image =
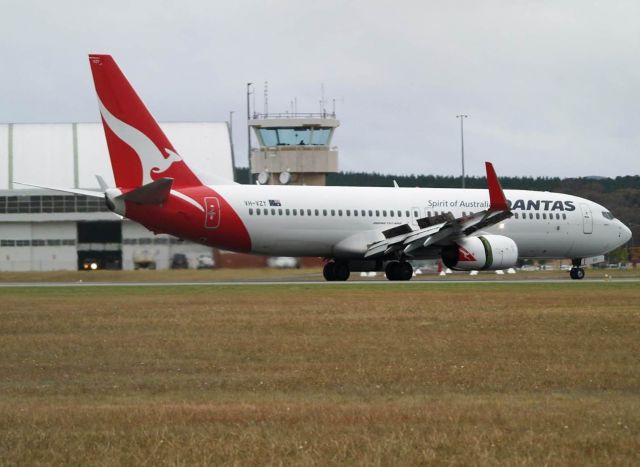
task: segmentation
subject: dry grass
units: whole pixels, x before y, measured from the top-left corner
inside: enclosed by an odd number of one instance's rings
[[[433,284],[415,287],[389,284],[381,287],[289,286],[236,287],[0,289],[0,464],[299,464],[390,464],[633,465],[640,460],[640,284],[569,283],[565,284],[484,285]]]
[[[0,272],[0,282],[97,282],[205,282],[235,280],[254,280],[258,279],[271,280],[277,280],[293,278],[305,278],[311,276],[314,280],[322,277],[320,268],[302,269],[243,268],[239,269],[222,268],[220,269],[200,270],[188,269],[166,270],[126,270],[72,271],[51,271],[39,272],[35,271],[15,272]]]

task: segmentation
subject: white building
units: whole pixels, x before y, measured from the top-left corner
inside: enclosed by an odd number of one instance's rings
[[[26,187],[15,182],[21,182],[58,187],[97,189],[98,185],[95,175],[101,175],[110,186],[115,186],[102,125],[98,123],[77,123],[45,124],[0,124],[0,271],[49,270],[73,270],[95,263],[104,268],[131,269],[150,260],[159,268],[168,268],[175,254],[185,254],[191,267],[195,267],[199,254],[211,255],[210,248],[164,235],[154,235],[143,227],[111,213],[100,199],[70,196],[63,193]],[[182,158],[198,172],[214,174],[229,179],[233,178],[231,144],[227,123],[202,122],[198,123],[164,123],[160,124]]]

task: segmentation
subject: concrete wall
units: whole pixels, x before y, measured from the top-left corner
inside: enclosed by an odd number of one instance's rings
[[[31,271],[76,270],[78,266],[78,249],[87,247],[77,243],[77,223],[73,221],[51,222],[30,222],[4,222],[1,227],[0,248],[0,271]],[[158,269],[170,268],[171,259],[175,253],[184,253],[187,257],[190,268],[197,268],[197,257],[202,254],[213,256],[211,248],[194,243],[180,241],[167,235],[155,235],[139,224],[125,220],[122,225],[123,242],[122,247],[122,267],[126,270],[134,269],[134,258],[136,254],[147,254],[154,258]],[[96,248],[103,249],[106,244],[96,244]]]
[[[77,234],[76,222],[53,222],[45,224],[28,222],[2,224],[2,236],[0,240],[0,271],[26,271],[73,270],[77,269],[77,252],[75,243]],[[20,241],[28,241],[28,246],[20,246]],[[14,242],[16,246],[5,246],[8,241]],[[39,241],[43,241],[44,245],[40,245]]]

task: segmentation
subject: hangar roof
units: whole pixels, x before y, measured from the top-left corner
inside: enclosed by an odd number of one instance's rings
[[[101,175],[110,186],[115,186],[109,159],[102,123],[9,123],[0,125],[0,189],[20,189],[27,188],[13,183],[15,181],[59,187],[80,188],[99,188],[95,175]],[[230,137],[227,124],[222,122],[159,123],[165,133],[183,159],[199,176],[204,175],[206,184],[207,174],[232,180],[233,174]]]

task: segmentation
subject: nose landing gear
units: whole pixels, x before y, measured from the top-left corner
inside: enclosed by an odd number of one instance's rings
[[[572,261],[572,267],[569,274],[570,274],[571,279],[576,280],[580,280],[584,278],[585,276],[585,272],[583,268],[581,266],[582,262],[582,258],[574,258]]]

